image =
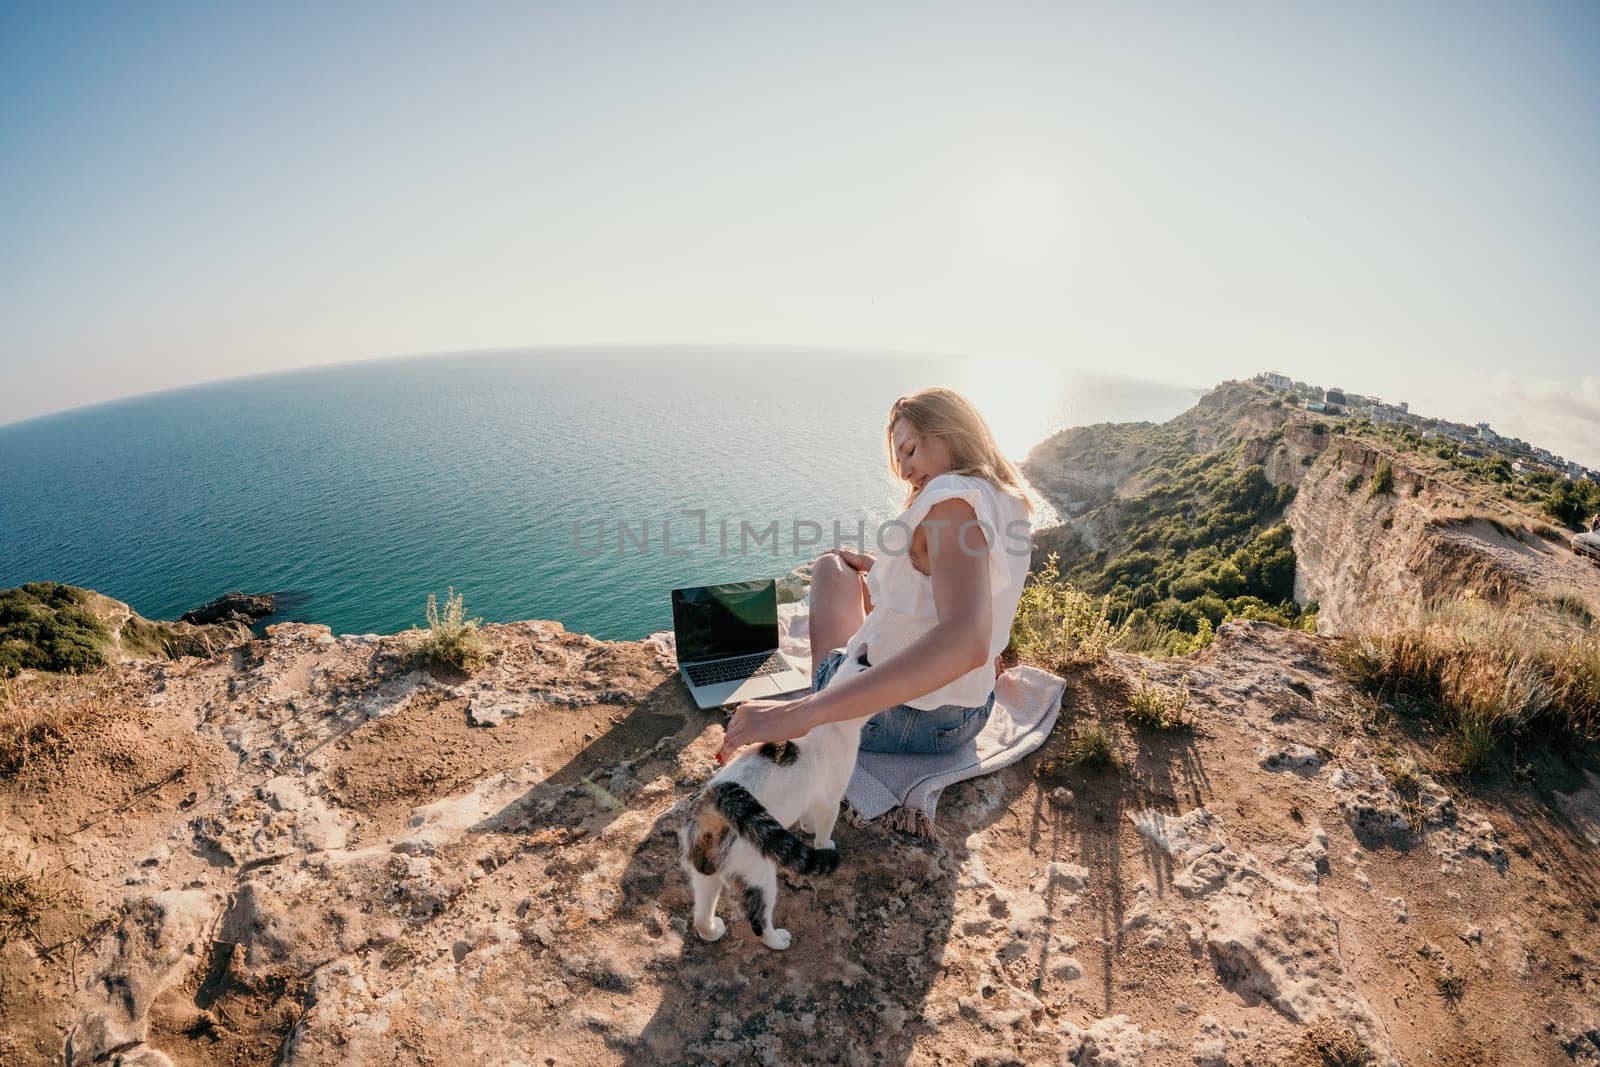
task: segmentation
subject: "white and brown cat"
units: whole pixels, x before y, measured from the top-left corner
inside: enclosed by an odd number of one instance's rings
[[[772,949],[783,950],[791,944],[790,932],[773,926],[778,864],[802,874],[829,874],[837,868],[840,859],[831,837],[842,799],[854,769],[866,717],[818,726],[798,740],[747,748],[713,776],[691,804],[689,818],[680,832],[682,862],[694,889],[694,927],[702,939],[715,942],[726,933],[726,924],[715,913],[724,889],[734,895],[756,934]],[[871,667],[865,645],[847,652],[830,684]],[[815,846],[808,846],[790,827],[812,833]]]

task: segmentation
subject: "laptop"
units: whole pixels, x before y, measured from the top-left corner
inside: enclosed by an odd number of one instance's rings
[[[672,589],[673,624],[679,669],[699,708],[706,709],[810,689],[810,672],[779,651],[776,580],[766,579]]]

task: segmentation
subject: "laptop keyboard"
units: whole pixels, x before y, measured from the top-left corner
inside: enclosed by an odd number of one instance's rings
[[[777,651],[732,658],[711,663],[685,665],[685,672],[695,685],[702,686],[760,676],[773,675],[789,669],[789,664]]]

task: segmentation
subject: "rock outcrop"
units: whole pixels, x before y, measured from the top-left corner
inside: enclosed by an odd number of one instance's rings
[[[1319,627],[1333,634],[1414,624],[1432,604],[1471,591],[1491,601],[1537,603],[1561,595],[1576,596],[1600,607],[1600,571],[1577,558],[1563,540],[1539,535],[1541,524],[1485,496],[1482,491],[1452,478],[1424,457],[1399,453],[1368,441],[1339,435],[1323,456],[1307,470],[1284,517],[1294,532],[1297,600],[1317,602]],[[1380,464],[1388,464],[1393,484],[1391,492],[1373,492],[1373,481]]]
[[[241,622],[247,625],[272,615],[276,612],[279,596],[273,593],[253,594],[235,591],[226,593],[203,606],[184,613],[180,617],[180,621],[201,625],[222,621]]]

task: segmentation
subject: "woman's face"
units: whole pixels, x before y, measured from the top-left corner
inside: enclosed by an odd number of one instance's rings
[[[892,428],[892,439],[899,465],[900,476],[919,491],[929,479],[952,469],[953,461],[949,447],[937,437],[925,436],[904,417],[896,420]]]

